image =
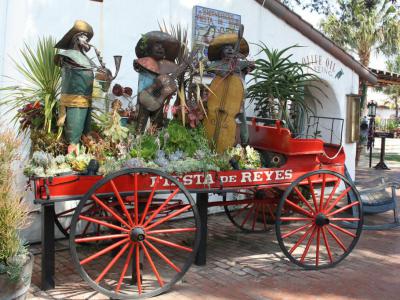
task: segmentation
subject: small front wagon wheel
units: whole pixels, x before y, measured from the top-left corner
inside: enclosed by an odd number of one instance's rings
[[[182,277],[192,264],[199,245],[200,235],[199,231],[200,225],[198,213],[193,199],[184,186],[171,176],[161,171],[143,168],[118,171],[107,176],[95,184],[82,199],[75,211],[71,224],[70,243],[71,253],[75,266],[83,279],[95,290],[114,299],[133,299],[151,297],[165,292]],[[85,214],[85,204],[92,200],[107,213],[108,219],[102,219]],[[82,225],[88,222],[109,229],[109,231],[94,231],[83,237],[76,233]]]
[[[327,170],[318,170],[303,175],[291,184],[282,196],[277,213],[276,230],[277,238],[280,246],[285,255],[294,263],[306,269],[317,269],[333,267],[345,258],[354,248],[361,234],[363,221],[362,206],[359,195],[354,185],[339,173]],[[289,208],[292,210],[293,214],[289,216],[282,215],[282,211]]]

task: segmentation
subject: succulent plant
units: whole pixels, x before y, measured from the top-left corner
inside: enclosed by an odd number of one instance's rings
[[[137,168],[144,167],[144,161],[139,158],[131,158],[123,163],[122,166],[124,168]]]
[[[58,165],[60,165],[64,163],[65,163],[65,156],[63,155],[59,155],[55,157],[54,160]]]
[[[33,153],[32,157],[32,161],[35,165],[43,167],[44,169],[49,167],[53,158],[52,155],[43,151],[37,151]]]
[[[168,157],[170,161],[177,161],[183,159],[184,159],[184,152],[180,150],[176,150],[176,151],[170,154],[169,155]]]

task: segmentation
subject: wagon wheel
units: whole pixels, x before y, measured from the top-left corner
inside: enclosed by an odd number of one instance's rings
[[[271,230],[276,218],[276,212],[282,192],[278,189],[272,188],[255,188],[251,189],[242,189],[235,192],[229,197],[224,196],[223,200],[224,202],[224,210],[230,221],[237,227],[246,232],[263,232]]]
[[[75,266],[83,279],[95,290],[112,298],[123,299],[141,298],[154,296],[166,291],[182,277],[192,264],[199,245],[200,237],[200,221],[194,201],[184,186],[171,176],[161,171],[144,168],[122,170],[107,176],[94,185],[83,198],[79,204],[72,219],[70,238],[71,255]],[[83,220],[113,229],[112,234],[102,234],[86,237],[76,237],[76,229]],[[82,214],[82,210],[89,199],[94,201],[113,217],[112,221],[104,221]],[[154,180],[151,189],[145,192],[141,191],[150,177]],[[119,205],[114,207],[107,207],[107,201],[111,198],[116,198]],[[169,182],[170,191],[160,190],[164,186],[165,182]],[[96,244],[100,239],[109,241],[108,245]],[[148,201],[140,202],[145,196]]]
[[[62,234],[67,238],[69,238],[71,226],[71,219],[74,214],[78,204],[75,200],[74,203],[70,202],[71,206],[67,208],[62,208],[58,209],[56,208],[56,212],[54,216],[54,222],[57,227]],[[94,216],[99,217],[103,219],[109,214],[105,211],[94,202],[88,200],[82,210],[81,214],[85,214],[87,216]],[[101,227],[92,225],[87,221],[86,224],[82,225],[80,229],[76,234],[81,236],[94,233],[92,232],[100,231]],[[105,230],[104,226],[102,229]],[[59,204],[64,204],[63,202]]]
[[[345,177],[338,173],[326,170],[319,170],[305,174],[292,183],[285,192],[281,199],[277,213],[276,232],[279,245],[286,256],[296,264],[307,269],[320,269],[334,266],[344,259],[354,248],[361,234],[363,221],[362,206],[359,195],[354,185],[348,181]],[[281,216],[285,207],[290,207],[294,213],[290,216]],[[297,199],[297,202],[292,199]]]

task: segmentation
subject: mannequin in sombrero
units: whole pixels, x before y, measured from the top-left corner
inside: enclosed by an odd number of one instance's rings
[[[166,91],[163,87],[167,85],[160,79],[159,75],[171,74],[177,71],[178,66],[173,62],[178,55],[179,49],[179,41],[166,33],[158,31],[151,31],[142,36],[135,48],[137,59],[134,60],[134,69],[139,73],[138,88],[138,102],[139,106],[137,122],[139,132],[143,133],[149,119],[155,127],[160,128],[164,125],[164,114],[163,109],[166,99],[176,91],[176,87],[174,82],[170,82]]]
[[[209,93],[207,104],[208,116],[203,122],[207,136],[211,143],[215,145],[215,150],[219,153],[223,152],[234,145],[236,138],[236,129],[238,124],[240,124],[240,138],[242,144],[247,144],[248,140],[248,132],[244,110],[245,84],[244,79],[246,74],[254,68],[254,62],[245,59],[249,53],[249,46],[245,39],[239,38],[240,35],[231,33],[221,35],[213,39],[210,44],[208,50],[208,56],[209,62],[207,66],[207,71],[217,74],[211,83],[210,90],[214,93]]]
[[[68,143],[68,153],[77,152],[79,148],[78,145],[83,134],[87,134],[90,130],[91,116],[91,105],[93,88],[94,74],[93,70],[97,66],[87,57],[86,53],[92,47],[88,44],[93,36],[93,29],[86,21],[77,20],[74,25],[54,47],[62,49],[54,58],[57,65],[62,68],[61,94],[60,105],[59,118],[57,122],[58,126],[64,126],[64,131],[66,139]]]

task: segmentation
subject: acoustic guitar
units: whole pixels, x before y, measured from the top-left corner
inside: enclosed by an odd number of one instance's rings
[[[143,105],[147,110],[151,111],[155,111],[161,108],[164,104],[165,99],[171,96],[177,91],[176,78],[185,72],[187,68],[192,62],[198,51],[193,51],[190,55],[184,62],[179,65],[177,69],[174,73],[170,75],[166,74],[158,75],[153,84],[139,93],[139,103]]]

